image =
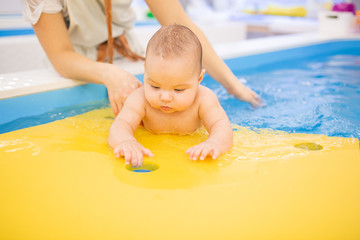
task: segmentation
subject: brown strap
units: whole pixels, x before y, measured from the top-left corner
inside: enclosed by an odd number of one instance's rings
[[[108,34],[108,41],[107,48],[108,62],[111,63],[113,62],[113,47],[112,28],[112,11],[111,0],[105,0],[105,10],[107,26]]]
[[[97,61],[101,62],[105,62],[106,61],[107,53],[107,42],[103,42],[105,43],[102,43],[98,45],[97,54]]]
[[[125,57],[132,61],[145,60],[145,58],[139,55],[132,51],[124,34],[122,34],[122,35],[114,39],[114,45],[117,52],[121,54]]]
[[[145,60],[145,58],[137,54],[131,50],[127,40],[124,34],[122,34],[122,35],[113,39],[114,46],[117,52],[126,58],[132,61]],[[101,62],[105,62],[107,58],[108,57],[109,57],[109,61],[111,64],[110,60],[110,56],[108,56],[109,43],[107,40],[106,42],[102,43],[98,45],[97,54],[97,61]]]
[[[118,53],[119,53],[125,57],[132,61],[145,60],[145,58],[137,54],[132,51],[124,34],[120,36],[113,39],[112,36],[112,11],[111,0],[104,0],[105,2],[105,10],[107,26],[108,34],[108,41],[107,41],[103,43],[99,44],[97,54],[97,61],[104,62],[106,61],[106,58],[108,58],[108,62],[111,63],[113,62],[113,47],[114,49],[114,46]]]

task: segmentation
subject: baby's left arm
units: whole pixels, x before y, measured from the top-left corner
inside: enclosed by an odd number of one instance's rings
[[[216,96],[209,88],[203,87],[201,90],[199,98],[200,103],[199,106],[199,115],[205,127],[209,133],[209,136],[207,140],[188,149],[185,153],[188,154],[190,159],[197,160],[199,157],[202,161],[208,155],[215,159],[220,155],[224,153],[230,149],[232,145],[233,141],[233,134],[231,125],[229,120],[225,112],[221,106]]]

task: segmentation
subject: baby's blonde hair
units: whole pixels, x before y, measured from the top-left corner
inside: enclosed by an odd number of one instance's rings
[[[187,27],[178,24],[175,24],[162,27],[155,33],[149,41],[147,46],[146,55],[150,52],[158,55],[162,55],[165,59],[168,56],[173,56],[177,57],[182,55],[186,52],[193,52],[195,57],[199,59],[200,69],[202,68],[202,47],[200,42],[196,35]]]

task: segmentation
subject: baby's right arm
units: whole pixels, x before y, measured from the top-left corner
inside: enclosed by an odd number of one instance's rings
[[[133,92],[127,99],[122,109],[116,118],[112,125],[110,129],[108,141],[109,145],[113,148],[114,153],[117,157],[122,156],[125,160],[125,164],[130,164],[134,167],[141,166],[143,159],[143,155],[150,157],[154,156],[150,150],[145,148],[138,142],[134,136],[134,132],[140,123],[145,114],[143,88],[139,88],[139,89]]]

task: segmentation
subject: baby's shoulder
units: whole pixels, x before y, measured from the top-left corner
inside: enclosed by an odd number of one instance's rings
[[[133,91],[126,99],[125,104],[132,105],[132,106],[137,105],[142,105],[145,100],[144,88],[142,87],[140,87]]]
[[[127,101],[128,99],[131,100],[136,100],[145,99],[144,87],[142,86],[136,89],[128,96]]]
[[[211,109],[220,105],[219,101],[216,95],[213,91],[208,88],[204,86],[200,86],[199,90],[198,99],[198,103],[199,111],[204,112],[208,111]]]
[[[204,86],[200,85],[199,87],[198,98],[201,101],[210,101],[212,99],[216,99],[217,101],[217,97],[215,93],[210,89]]]

